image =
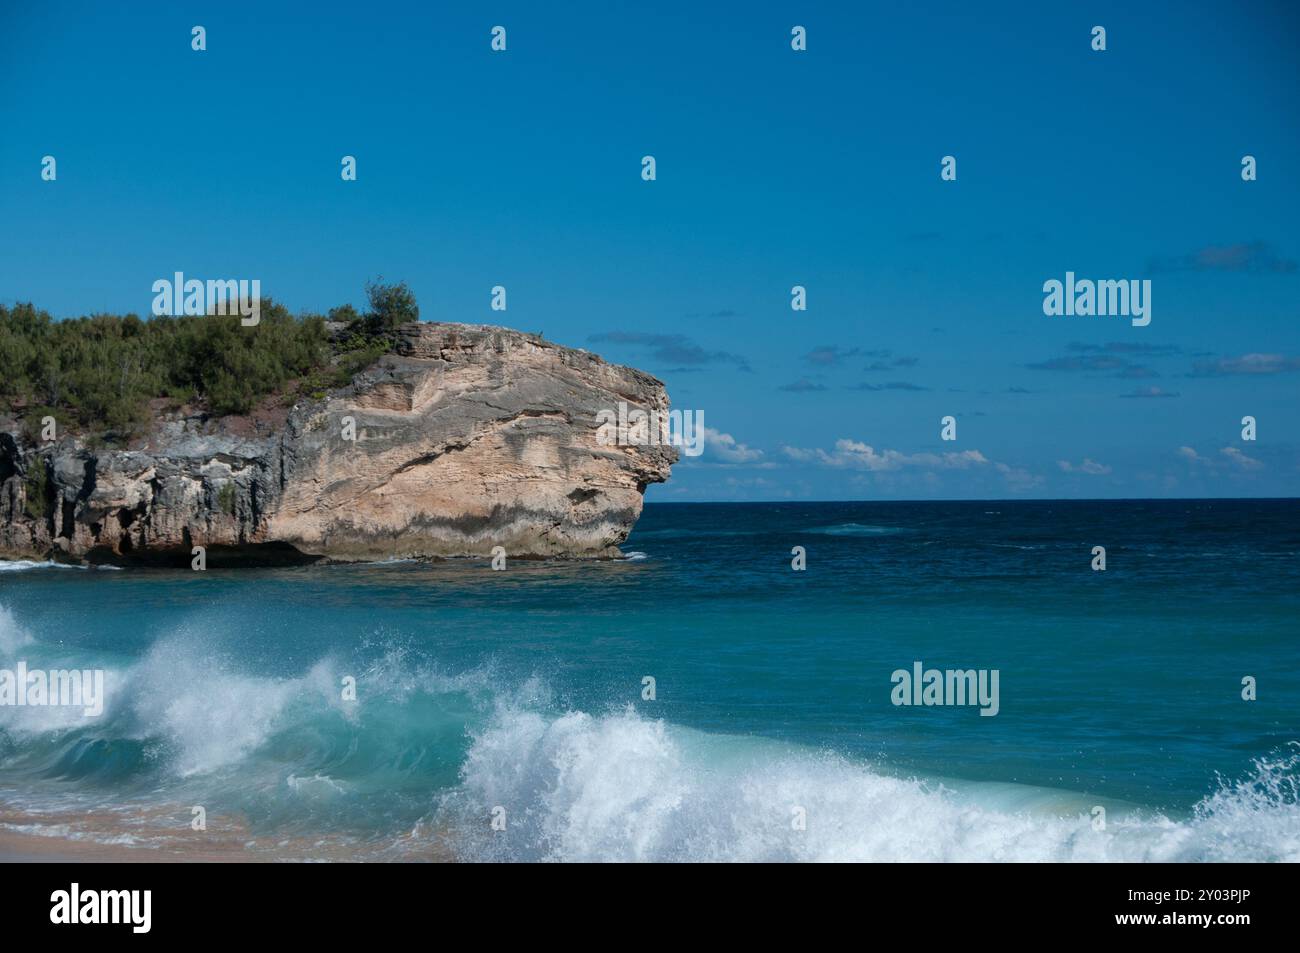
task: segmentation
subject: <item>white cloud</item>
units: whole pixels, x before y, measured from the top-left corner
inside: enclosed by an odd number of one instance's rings
[[[727,463],[744,463],[755,462],[763,457],[763,451],[738,442],[732,435],[704,426],[702,430],[704,439],[705,455]]]
[[[909,467],[925,469],[968,469],[972,467],[988,465],[990,461],[976,449],[958,452],[906,454],[896,450],[877,451],[865,443],[848,439],[836,440],[834,450],[806,449],[786,446],[781,449],[790,459],[806,462],[817,462],[828,466],[866,470],[874,472],[894,471]]]
[[[1025,490],[1041,485],[1043,478],[1019,467],[991,460],[978,450],[953,451],[941,453],[926,452],[911,454],[889,449],[879,450],[861,441],[844,438],[836,441],[833,450],[784,446],[780,450],[790,460],[873,474],[880,480],[887,480],[890,474],[908,470],[936,490],[940,486],[938,474],[943,471],[969,471],[990,470],[1001,476],[1011,490]]]
[[[1261,468],[1265,465],[1260,461],[1245,454],[1240,450],[1234,447],[1229,446],[1221,449],[1220,453],[1239,468],[1245,470],[1256,470]]]
[[[1177,451],[1180,457],[1192,464],[1203,466],[1210,473],[1221,473],[1224,466],[1230,464],[1239,471],[1252,471],[1264,468],[1263,462],[1246,454],[1236,447],[1229,446],[1222,448],[1219,452],[1223,459],[1200,455],[1195,449],[1183,445]]]
[[[1011,489],[1020,490],[1028,489],[1039,485],[1043,482],[1043,478],[1021,468],[1013,467],[1004,463],[995,463],[994,465],[997,470],[1006,480]]]
[[[1058,466],[1064,473],[1077,473],[1089,475],[1109,475],[1112,471],[1112,467],[1097,462],[1085,457],[1081,463],[1076,465],[1066,460],[1057,461]]]

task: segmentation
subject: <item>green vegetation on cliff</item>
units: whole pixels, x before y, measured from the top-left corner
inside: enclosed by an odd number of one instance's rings
[[[269,395],[318,397],[330,388],[343,385],[392,346],[391,334],[399,325],[419,319],[415,298],[405,284],[370,283],[366,288],[370,309],[361,315],[350,304],[330,310],[328,318],[311,314],[293,317],[284,306],[264,297],[260,303],[260,323],[245,328],[238,314],[151,318],[102,314],[59,321],[28,303],[0,307],[0,409],[23,417],[30,435],[44,415],[89,432],[127,435],[142,428],[150,419],[150,401],[163,397],[175,405],[196,404],[217,415],[244,414]],[[327,333],[326,320],[344,322],[346,330],[333,336]]]

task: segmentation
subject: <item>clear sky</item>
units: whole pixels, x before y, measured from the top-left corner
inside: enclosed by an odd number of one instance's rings
[[[0,3],[0,301],[29,300],[63,318],[98,311],[148,313],[157,277],[260,278],[264,292],[301,311],[360,301],[368,277],[409,282],[427,319],[506,324],[648,370],[666,382],[674,407],[701,411],[710,434],[703,457],[683,462],[649,500],[1296,495],[1300,482],[1300,52],[1300,4],[1286,2],[1054,3],[328,3],[229,2]],[[1044,316],[1042,283],[1070,271],[1082,278],[1152,280],[1151,324],[1136,328],[1124,317]],[[489,310],[492,286],[508,288],[508,311]],[[357,157],[357,181],[340,179],[341,156]],[[808,310],[791,310],[791,286],[807,287]],[[1258,419],[1258,441],[1241,440],[1241,417]],[[944,415],[958,419],[956,442],[939,440]],[[507,28],[507,51],[490,50],[492,26]],[[942,156],[957,158],[957,180],[940,180]],[[1256,156],[1258,180],[1242,181],[1242,156]],[[642,181],[641,156],[656,157],[657,181]],[[192,26],[207,28],[207,51],[191,50]],[[793,26],[807,27],[807,51],[791,50]],[[1106,27],[1106,51],[1091,50],[1092,26]],[[57,158],[57,180],[41,180],[43,156]]]

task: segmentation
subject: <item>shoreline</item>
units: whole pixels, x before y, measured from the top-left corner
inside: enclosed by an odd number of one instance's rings
[[[106,844],[94,841],[76,840],[51,834],[34,834],[0,828],[0,863],[110,863],[257,862],[271,859],[222,851],[194,852],[178,852],[173,850],[120,844]]]
[[[278,850],[270,845],[251,848],[246,844],[229,841],[216,843],[203,847],[188,846],[184,848],[105,843],[93,840],[81,840],[53,833],[36,834],[0,826],[0,863],[386,863],[456,863],[457,859],[447,845],[434,842],[411,854],[366,856],[345,845],[296,844]]]
[[[425,829],[378,840],[359,839],[345,834],[280,836],[253,834],[242,820],[227,817],[210,831],[194,832],[185,827],[181,832],[161,820],[175,816],[169,811],[141,812],[128,817],[111,811],[86,813],[62,811],[34,813],[0,802],[0,863],[350,863],[379,862],[451,863],[458,861],[451,830]]]

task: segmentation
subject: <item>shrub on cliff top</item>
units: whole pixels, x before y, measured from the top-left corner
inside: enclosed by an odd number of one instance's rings
[[[38,410],[73,422],[95,433],[128,434],[142,428],[150,419],[149,401],[156,398],[201,404],[216,415],[248,413],[260,400],[279,392],[289,399],[299,392],[315,393],[347,383],[355,372],[373,361],[390,346],[389,333],[405,322],[418,320],[418,304],[407,285],[371,283],[366,288],[371,310],[362,317],[349,305],[331,310],[330,318],[349,321],[355,331],[332,346],[320,315],[292,316],[284,306],[263,298],[258,325],[243,327],[238,315],[152,317],[102,315],[57,321],[28,302],[0,309],[0,407],[27,418]]]

